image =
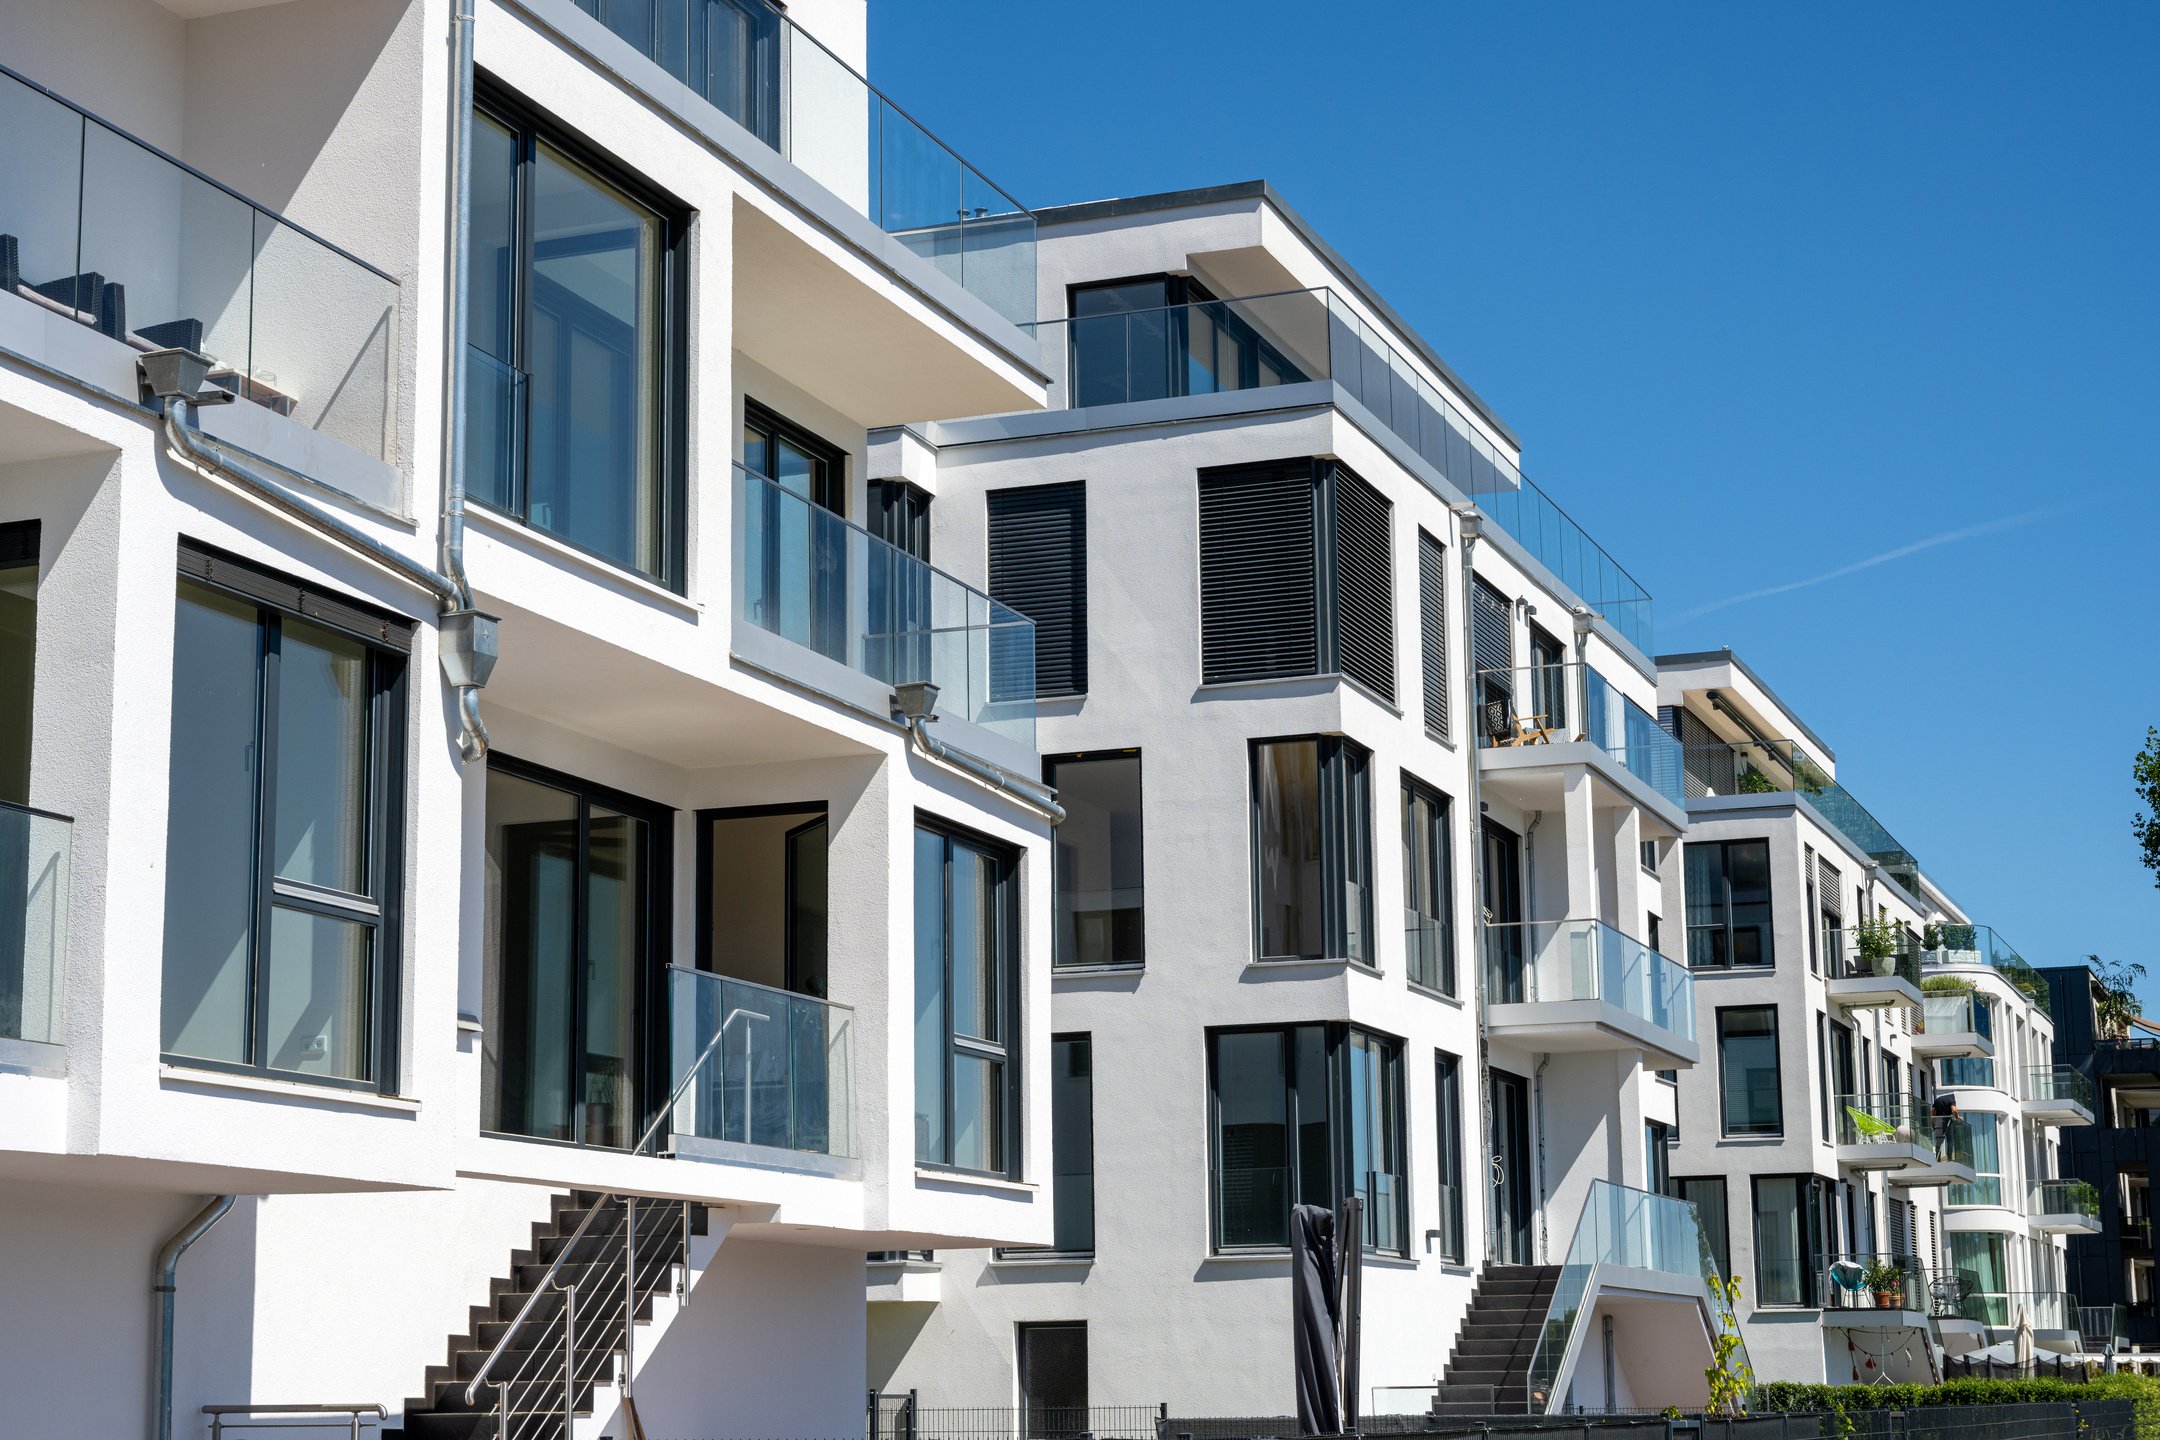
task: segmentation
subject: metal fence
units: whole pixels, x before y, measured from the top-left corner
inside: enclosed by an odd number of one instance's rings
[[[944,1407],[922,1406],[916,1393],[886,1394],[871,1392],[868,1397],[867,1440],[1160,1440],[1168,1406],[1108,1406]]]
[[[2052,1404],[1924,1407],[1905,1410],[1853,1408],[1844,1412],[1759,1414],[1734,1418],[1696,1415],[1672,1419],[1660,1414],[1547,1416],[1370,1416],[1360,1419],[1360,1434],[1422,1440],[1697,1440],[2135,1440],[2134,1407],[2128,1400]],[[1292,1417],[1166,1417],[1162,1420],[1159,1440],[1297,1440],[1302,1431]]]

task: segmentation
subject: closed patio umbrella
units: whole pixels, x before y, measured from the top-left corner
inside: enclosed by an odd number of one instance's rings
[[[2033,1364],[2034,1354],[2033,1329],[2025,1305],[2019,1304],[2018,1321],[2015,1337],[2015,1361],[2021,1369],[2029,1368]]]

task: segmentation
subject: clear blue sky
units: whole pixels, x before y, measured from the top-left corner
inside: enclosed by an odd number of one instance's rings
[[[2129,765],[2160,700],[2160,27],[2160,4],[1613,5],[1397,0],[1351,6],[1256,0],[871,0],[871,77],[1025,204],[1039,205],[1267,178],[1524,437],[1524,466],[1657,596],[1660,650],[1735,647],[1834,748],[1842,779],[1966,907],[2040,965],[2098,953],[2151,965],[2146,1010],[2160,1012],[2160,892],[2131,849]]]

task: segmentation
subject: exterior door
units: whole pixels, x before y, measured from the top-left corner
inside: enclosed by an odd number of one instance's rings
[[[1490,1072],[1490,1099],[1493,1122],[1493,1150],[1489,1162],[1492,1202],[1493,1263],[1503,1265],[1531,1264],[1532,1187],[1528,1082],[1521,1076],[1495,1069]]]
[[[1525,997],[1523,971],[1526,949],[1522,918],[1521,854],[1519,836],[1487,819],[1483,828],[1482,903],[1485,915],[1485,951],[1486,979],[1490,1003],[1521,1003]]]

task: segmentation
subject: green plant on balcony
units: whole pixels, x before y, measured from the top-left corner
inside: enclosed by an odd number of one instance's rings
[[[1854,940],[1860,971],[1864,974],[1878,976],[1890,974],[1892,961],[1906,933],[1882,911],[1874,917],[1861,920],[1854,930]]]
[[[1978,951],[1976,927],[1966,924],[1946,924],[1942,926],[1940,948],[1946,951]]]
[[[1796,756],[1793,767],[1794,789],[1809,795],[1819,795],[1834,784],[1826,772],[1812,761],[1802,756]]]
[[[1777,793],[1779,788],[1770,777],[1754,767],[1743,767],[1737,776],[1737,792],[1741,794],[1764,794]]]
[[[1946,994],[1969,995],[1975,993],[1975,987],[1972,982],[1953,976],[1938,976],[1923,977],[1921,988],[1924,994]]]
[[[1899,1308],[1902,1301],[1905,1276],[1904,1268],[1891,1260],[1878,1260],[1867,1264],[1863,1274],[1863,1285],[1874,1295],[1878,1308],[1887,1309]]]
[[[1922,948],[1930,952],[1942,949],[1944,926],[1938,922],[1929,922],[1923,927],[1922,938]]]
[[[2072,1179],[2065,1188],[2072,1212],[2087,1215],[2097,1215],[2099,1210],[2099,1192],[2097,1187],[2089,1181],[2082,1179]]]

